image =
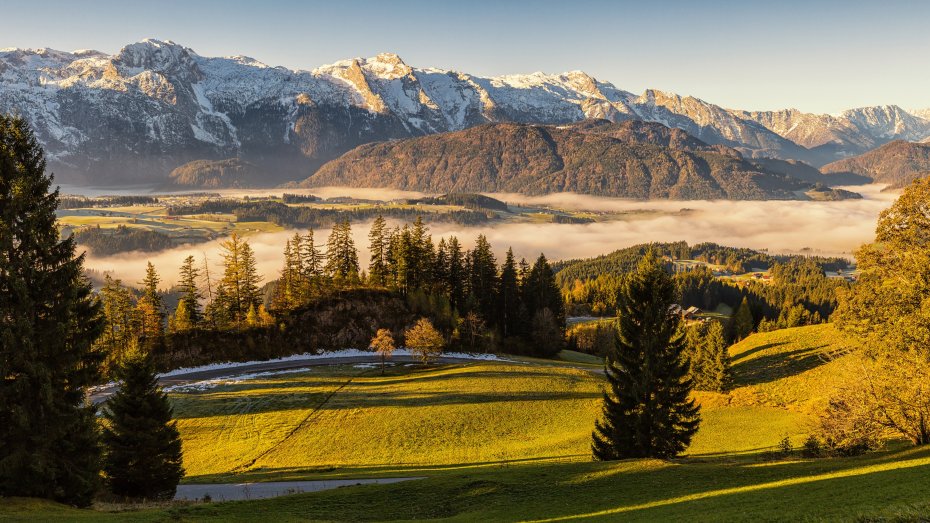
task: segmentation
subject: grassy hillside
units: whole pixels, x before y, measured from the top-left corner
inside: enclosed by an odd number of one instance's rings
[[[686,456],[672,462],[634,460],[614,463],[590,462],[589,438],[604,379],[599,373],[562,364],[485,362],[428,368],[397,365],[384,376],[370,366],[338,366],[249,380],[208,389],[172,392],[184,444],[188,482],[313,479],[342,476],[423,476],[428,479],[381,486],[362,486],[261,501],[156,508],[126,513],[78,511],[35,500],[2,500],[0,520],[51,519],[145,521],[184,520],[247,521],[274,516],[274,520],[410,520],[414,519],[485,520],[739,520],[926,516],[930,511],[930,449],[896,448],[857,458],[808,460],[772,452],[784,436],[800,442],[809,425],[811,408],[822,399],[850,341],[828,324],[753,335],[731,348],[737,388],[727,394],[695,393],[703,408],[703,424]]]
[[[755,334],[729,348],[736,389],[731,393],[731,404],[776,406],[795,411],[807,411],[823,399],[824,394],[832,388],[838,369],[842,365],[848,351],[856,346],[856,342],[838,332],[831,323]]]
[[[543,365],[530,360],[528,365],[486,362],[428,368],[392,366],[385,377],[370,368],[336,367],[247,381],[203,391],[176,392],[172,396],[184,441],[185,463],[189,481],[212,481],[230,476],[269,478],[326,475],[393,474],[421,471],[426,467],[461,467],[503,462],[590,459],[590,431],[599,412],[603,379],[596,366],[581,370],[564,365]],[[748,373],[740,372],[741,386],[730,394],[696,393],[704,408],[702,427],[687,453],[694,456],[770,451],[786,435],[800,441],[806,430],[804,414],[788,408]],[[785,383],[803,382],[810,369],[798,365],[799,374]],[[757,360],[765,366],[764,352],[757,349],[744,366]],[[787,335],[803,343],[803,331]],[[768,336],[759,338],[768,345]]]

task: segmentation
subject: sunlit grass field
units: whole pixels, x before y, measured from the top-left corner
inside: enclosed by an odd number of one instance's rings
[[[227,479],[258,475],[264,478],[307,475],[396,474],[429,466],[464,466],[503,462],[590,459],[590,434],[599,411],[604,379],[593,359],[581,354],[567,355],[579,363],[544,364],[543,360],[524,358],[518,363],[486,362],[434,367],[392,366],[384,377],[378,370],[349,367],[317,367],[305,373],[267,377],[203,391],[172,394],[183,437],[188,481]],[[829,324],[754,335],[732,348],[736,388],[726,394],[698,392],[694,395],[702,406],[703,425],[686,454],[696,457],[773,451],[784,437],[799,445],[810,428],[812,406],[829,387],[830,364],[826,356],[840,351],[846,342]]]
[[[827,325],[756,334],[731,348],[736,388],[725,394],[699,392],[694,395],[702,406],[702,426],[685,456],[671,462],[642,460],[598,464],[590,460],[590,433],[599,410],[604,377],[592,366],[574,369],[568,361],[549,365],[534,360],[432,366],[395,365],[383,376],[372,366],[335,366],[232,383],[204,390],[176,391],[171,394],[183,439],[188,482],[230,482],[384,476],[426,477],[420,480],[389,485],[361,486],[259,501],[180,505],[119,513],[71,509],[32,500],[3,500],[0,519],[56,519],[134,521],[199,520],[227,521],[368,520],[537,521],[601,520],[606,521],[825,520],[887,517],[915,521],[930,514],[930,450],[898,446],[857,458],[810,460],[776,451],[785,436],[797,447],[811,426],[813,408],[828,393],[831,371],[851,342]]]

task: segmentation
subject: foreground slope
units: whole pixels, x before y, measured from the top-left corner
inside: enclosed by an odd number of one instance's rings
[[[855,344],[827,324],[754,334],[731,348],[737,387],[729,394],[697,393],[705,420],[687,457],[673,461],[633,460],[610,463],[590,462],[587,446],[602,376],[568,366],[490,362],[428,368],[395,366],[383,377],[371,366],[314,369],[302,374],[274,376],[172,394],[180,419],[190,480],[231,481],[302,479],[388,475],[422,476],[426,479],[389,485],[352,487],[267,500],[193,505],[119,513],[71,509],[43,501],[13,499],[0,502],[0,516],[6,520],[54,519],[81,521],[249,521],[272,518],[277,521],[438,520],[461,521],[665,521],[734,521],[881,518],[921,519],[930,515],[930,450],[898,447],[856,458],[807,460],[773,451],[784,436],[797,442],[808,427],[811,409],[822,400],[845,351]]]
[[[479,362],[423,368],[406,364],[390,367],[384,377],[371,364],[325,368],[222,385],[191,386],[171,392],[184,441],[185,463],[189,481],[291,478],[301,470],[310,474],[347,475],[369,473],[402,475],[434,467],[457,467],[506,462],[590,459],[590,432],[599,413],[603,378],[596,367],[573,368],[578,364]],[[727,394],[696,392],[703,409],[703,424],[687,454],[693,456],[756,453],[773,449],[786,436],[799,444],[809,429],[812,410],[829,386],[836,362],[829,359],[850,345],[831,325],[818,325],[752,335],[732,348],[735,388]]]

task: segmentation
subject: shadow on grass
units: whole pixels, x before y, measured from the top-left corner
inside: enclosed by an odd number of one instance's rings
[[[232,483],[250,481],[280,481],[351,478],[400,477],[424,475],[432,475],[448,473],[464,473],[479,472],[485,469],[498,469],[545,463],[573,463],[590,461],[590,454],[572,454],[568,455],[547,456],[493,461],[486,461],[431,465],[419,463],[376,463],[360,465],[320,465],[309,467],[258,467],[235,472],[209,474],[185,477],[183,482],[192,484],[203,483]]]
[[[335,411],[345,409],[376,408],[401,408],[500,403],[598,400],[602,399],[602,393],[597,391],[583,392],[550,392],[533,390],[513,392],[459,393],[442,391],[434,392],[381,392],[373,393],[353,390],[339,392],[320,406],[320,402],[325,398],[325,394],[308,394],[305,404],[291,396],[276,394],[260,394],[250,395],[248,402],[225,398],[199,398],[194,406],[178,408],[175,415],[176,419],[189,419],[213,417],[219,414],[254,414],[295,410],[318,409],[322,411]],[[243,408],[237,410],[237,404]]]
[[[777,467],[738,465],[726,460],[676,461],[635,460],[607,463],[583,462],[568,463],[532,462],[511,465],[425,471],[431,478],[417,482],[334,490],[242,505],[222,504],[211,507],[221,519],[246,509],[257,514],[286,514],[299,508],[301,518],[328,520],[404,520],[452,517],[463,520],[500,521],[646,520],[651,521],[853,519],[862,514],[882,514],[890,505],[903,506],[924,502],[930,495],[930,448],[880,453],[856,458],[779,462]],[[294,471],[277,470],[277,474],[298,474]]]
[[[583,519],[638,519],[656,521],[680,519],[703,520],[792,520],[814,518],[850,518],[863,514],[875,514],[883,511],[891,504],[909,504],[926,498],[930,493],[930,482],[925,481],[930,473],[930,452],[926,449],[855,458],[781,462],[778,467],[742,467],[737,471],[729,471],[718,464],[695,466],[686,465],[675,469],[662,469],[645,473],[623,474],[623,481],[644,486],[663,484],[659,494],[640,492],[641,496],[630,496],[611,507],[609,502],[582,512],[563,511],[540,518],[536,521],[565,521]],[[675,481],[661,482],[661,476],[673,476]],[[589,482],[585,487],[600,490],[599,486]]]
[[[776,381],[788,377],[800,374],[818,367],[828,362],[820,350],[828,345],[799,349],[792,351],[766,355],[747,361],[739,361],[732,365],[734,380],[737,385],[754,385]],[[757,349],[762,350],[771,346],[767,345]]]
[[[731,363],[736,363],[742,360],[744,360],[757,353],[782,346],[787,344],[787,342],[775,342],[771,343],[765,344],[743,352],[738,355],[731,357]]]
[[[535,389],[512,391],[494,391],[496,384],[517,379],[561,379],[571,382],[579,382],[583,378],[572,375],[559,376],[542,370],[527,369],[503,370],[477,370],[448,374],[435,372],[436,368],[415,369],[412,373],[398,376],[373,376],[355,377],[349,385],[321,405],[322,401],[333,391],[347,382],[335,378],[329,379],[306,376],[293,381],[250,383],[246,382],[221,386],[202,392],[193,392],[175,396],[176,415],[177,419],[190,419],[227,414],[250,414],[305,409],[337,410],[345,408],[396,408],[453,405],[549,401],[597,400],[603,396],[600,391],[566,391]],[[476,380],[487,382],[486,392],[454,392],[465,388],[474,389]],[[442,390],[435,390],[430,384],[443,382]],[[398,391],[396,385],[410,385]]]

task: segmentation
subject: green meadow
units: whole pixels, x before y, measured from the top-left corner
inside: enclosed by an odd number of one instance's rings
[[[255,501],[159,505],[136,508],[101,506],[94,510],[78,510],[35,500],[3,500],[0,520],[62,519],[80,521],[251,521],[256,519],[342,521],[386,520],[515,521],[801,520],[874,519],[925,520],[930,510],[930,450],[898,445],[857,458],[803,459],[797,449],[814,422],[813,412],[829,390],[831,377],[851,344],[829,324],[756,334],[730,348],[736,386],[726,394],[695,392],[702,407],[702,425],[686,455],[672,461],[638,460],[604,463],[590,461],[590,434],[599,410],[604,377],[593,364],[531,360],[431,366],[392,365],[382,377],[379,368],[351,365],[324,367],[225,384],[202,390],[176,390],[171,394],[184,444],[186,482],[230,482],[373,477],[422,477],[426,479],[387,485],[360,486]],[[796,450],[785,452],[779,444],[786,437]]]

